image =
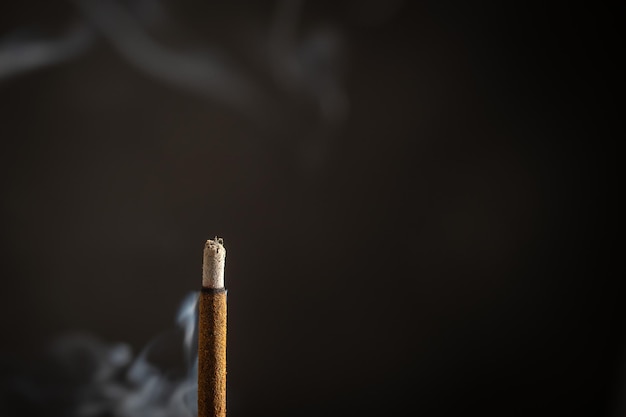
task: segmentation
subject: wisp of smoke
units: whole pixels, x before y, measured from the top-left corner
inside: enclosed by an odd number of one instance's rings
[[[166,339],[157,337],[134,359],[129,345],[123,344],[107,344],[85,335],[74,335],[65,337],[55,342],[50,351],[48,361],[37,369],[26,372],[18,370],[11,376],[0,381],[0,416],[38,415],[77,417],[191,417],[197,415],[197,302],[198,294],[194,292],[185,297],[178,311],[177,324],[183,333],[183,350],[186,368],[182,374],[163,369],[149,359],[152,353],[164,347]]]
[[[189,45],[182,49],[167,47],[150,35],[148,28],[152,26],[166,26],[168,14],[158,0],[107,1],[87,0],[71,0],[80,18],[68,29],[66,34],[56,39],[0,37],[0,83],[21,73],[65,62],[82,54],[95,44],[95,40],[103,39],[124,59],[139,71],[152,78],[183,91],[218,103],[260,126],[269,127],[281,121],[294,105],[290,102],[285,103],[281,91],[290,93],[300,101],[313,101],[318,105],[322,124],[332,124],[342,121],[346,116],[348,102],[342,81],[341,61],[343,38],[339,31],[322,26],[315,28],[301,40],[296,34],[304,2],[300,0],[277,0],[276,13],[269,39],[251,30],[249,43],[254,51],[271,51],[267,56],[262,53],[262,67],[272,75],[276,82],[276,88],[268,88],[250,68],[243,68],[215,45]]]

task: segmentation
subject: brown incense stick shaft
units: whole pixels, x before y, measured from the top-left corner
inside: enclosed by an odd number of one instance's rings
[[[199,300],[198,359],[198,417],[226,417],[226,346],[227,298],[223,280],[224,272],[224,263],[226,251],[222,244],[221,239],[207,241],[204,251],[203,278],[202,290]]]

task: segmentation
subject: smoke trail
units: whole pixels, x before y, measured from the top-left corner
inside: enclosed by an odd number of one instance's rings
[[[272,105],[268,97],[236,67],[229,63],[226,57],[208,49],[203,50],[202,53],[179,52],[162,47],[149,36],[126,9],[114,1],[73,0],[79,9],[107,40],[128,62],[148,75],[196,95],[206,96],[240,112],[255,121],[260,122],[269,116],[266,112]]]
[[[346,37],[336,24],[324,23],[304,24],[305,0],[276,0],[273,18],[268,25],[231,26],[242,39],[242,57],[232,56],[220,49],[217,43],[207,45],[193,41],[177,48],[154,36],[153,30],[166,31],[168,23],[172,33],[180,33],[185,24],[175,22],[158,0],[70,0],[78,13],[79,22],[61,38],[48,40],[41,39],[15,42],[0,38],[0,83],[14,75],[66,61],[83,53],[98,41],[103,40],[123,59],[140,72],[164,85],[214,103],[231,111],[259,132],[258,137],[271,146],[292,148],[303,170],[315,175],[321,171],[340,128],[349,114],[350,102],[345,84],[347,61]],[[254,62],[244,67],[241,62]]]
[[[14,76],[21,73],[64,62],[80,54],[92,44],[94,39],[94,33],[86,24],[79,22],[72,26],[66,34],[56,39],[38,39],[34,38],[18,39],[11,37],[5,38],[0,44],[0,80]]]
[[[197,415],[197,352],[195,348],[195,341],[197,325],[197,293],[191,293],[182,301],[177,317],[177,323],[184,333],[183,345],[187,368],[185,374],[179,378],[175,378],[149,361],[148,356],[157,346],[159,340],[155,340],[135,358],[120,379],[114,378],[114,365],[123,363],[119,358],[129,358],[119,348],[110,350],[108,356],[100,358],[101,377],[95,379],[74,410],[74,415],[78,417],[95,417],[105,414],[117,417],[181,417]],[[114,358],[119,360],[113,363]]]
[[[16,42],[6,38],[0,40],[0,81],[25,71],[30,71],[66,61],[86,51],[99,36],[106,41],[130,64],[150,77],[188,93],[214,101],[237,112],[257,125],[269,127],[280,123],[293,106],[273,88],[262,84],[263,74],[254,74],[238,66],[214,46],[181,50],[177,50],[163,46],[148,34],[147,28],[167,22],[166,13],[157,0],[134,0],[129,2],[89,0],[71,0],[83,18],[69,29],[67,34],[57,39],[29,39]],[[297,31],[304,1],[279,0],[276,4],[276,12],[271,26],[269,39],[254,31],[249,34],[256,50],[269,50],[269,56],[263,56],[263,67],[271,73],[278,89],[293,94],[289,100],[312,100],[317,103],[322,123],[334,123],[345,119],[348,102],[341,79],[341,56],[343,52],[343,39],[337,30],[322,26],[313,29],[300,40]]]
[[[0,39],[0,81],[7,79],[20,74],[63,63],[82,54],[92,47],[98,35],[90,23],[84,19],[77,19],[62,36],[55,38],[31,34],[24,35],[25,30],[19,30],[9,34]],[[166,21],[165,13],[159,2],[154,0],[133,0],[127,4],[129,11],[143,27],[151,27]]]
[[[347,115],[348,101],[343,85],[340,81],[343,63],[341,58],[344,54],[343,38],[338,31],[330,27],[322,25],[313,28],[300,40],[297,35],[298,24],[304,4],[303,0],[281,0],[276,3],[276,8],[268,42],[269,48],[269,66],[276,82],[284,90],[306,96],[316,102],[322,121],[331,124],[343,121]]]
[[[134,359],[129,345],[123,344],[106,344],[92,337],[84,335],[67,336],[55,342],[48,353],[48,361],[36,367],[38,371],[26,372],[22,370],[5,380],[0,380],[0,416],[39,415],[73,417],[193,417],[197,416],[197,302],[198,294],[194,292],[188,295],[181,304],[177,317],[177,325],[183,332],[183,352],[186,364],[183,374],[177,375],[174,369],[162,369],[150,360],[151,354],[166,345],[168,340],[162,337],[154,340]]]
[[[181,417],[197,415],[197,352],[195,345],[197,322],[197,293],[191,293],[182,302],[177,315],[177,323],[184,333],[183,345],[187,368],[185,374],[179,378],[174,378],[150,362],[148,358],[152,350],[156,349],[159,340],[153,342],[135,358],[120,379],[114,379],[114,372],[105,372],[103,377],[95,380],[75,409],[74,415],[80,417],[96,417],[105,413],[117,417]],[[106,371],[112,368],[111,359],[125,356],[118,351],[110,351],[106,361],[100,360],[100,367]]]

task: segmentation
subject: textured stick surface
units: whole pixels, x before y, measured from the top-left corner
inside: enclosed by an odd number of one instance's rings
[[[226,417],[226,328],[227,313],[226,290],[203,290],[200,295],[199,304],[198,360],[198,417]]]
[[[203,258],[202,291],[199,298],[198,345],[198,417],[226,417],[226,366],[227,298],[224,286],[224,269],[226,250],[223,245],[222,239],[216,237],[214,240],[209,240],[205,243]]]

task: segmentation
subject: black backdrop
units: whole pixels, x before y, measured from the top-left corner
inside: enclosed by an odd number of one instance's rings
[[[172,323],[177,305],[186,293],[199,287],[203,241],[217,234],[225,238],[229,295],[229,415],[236,416],[361,415],[447,416],[474,412],[484,416],[617,416],[624,412],[623,329],[610,242],[617,235],[610,195],[620,191],[615,184],[617,157],[613,142],[624,134],[616,129],[624,10],[599,4],[504,2],[508,5],[467,2],[305,2],[295,36],[297,40],[322,26],[336,50],[329,71],[347,98],[347,111],[329,122],[321,116],[311,94],[284,92],[261,68],[245,42],[256,33],[265,36],[275,5],[270,2],[181,2],[167,4],[185,33],[201,43],[217,45],[263,84],[281,104],[275,121],[253,120],[216,99],[192,94],[151,77],[129,63],[104,38],[70,61],[0,80],[0,120],[2,187],[2,284],[0,314],[3,355],[29,362],[60,334],[75,330],[91,332],[106,341],[127,341],[137,350]],[[49,2],[14,4],[0,6],[0,34],[31,25],[59,34],[78,13],[72,4]],[[177,45],[185,44],[167,31],[160,35]]]

